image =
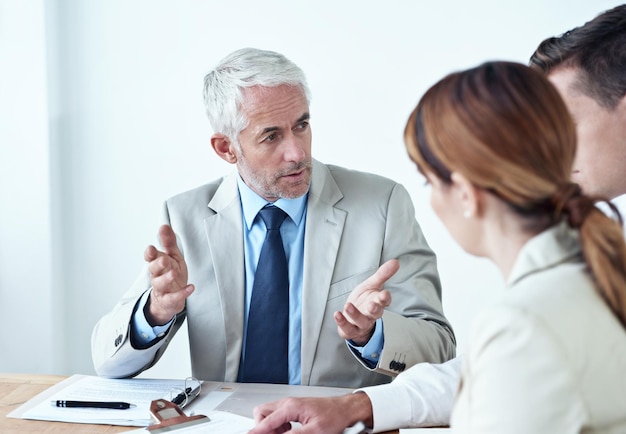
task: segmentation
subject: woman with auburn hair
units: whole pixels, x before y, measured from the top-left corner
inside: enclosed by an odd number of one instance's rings
[[[467,352],[461,361],[461,380],[450,423],[457,432],[494,433],[563,433],[626,432],[626,250],[619,213],[608,201],[617,218],[613,220],[594,206],[604,198],[586,196],[570,179],[576,148],[575,126],[558,92],[541,73],[513,62],[490,62],[468,70],[448,75],[428,90],[410,116],[405,129],[405,142],[409,155],[431,186],[431,205],[446,228],[463,249],[474,255],[489,258],[501,272],[507,285],[502,298],[481,313],[472,322]],[[261,406],[254,411],[259,424],[253,433],[287,432],[290,420],[303,423],[299,433],[337,432],[361,419],[376,432],[398,427],[414,426],[421,405],[414,390],[423,385],[415,380],[419,364],[399,375],[392,383],[358,390],[355,394],[332,398],[290,399]]]
[[[626,248],[620,223],[608,217],[593,205],[603,198],[585,196],[570,180],[576,148],[575,127],[559,94],[542,74],[517,63],[493,62],[444,78],[426,93],[410,117],[404,133],[408,154],[432,186],[431,205],[443,224],[464,250],[471,254],[489,258],[503,274],[507,289],[500,301],[474,319],[451,424],[473,432],[567,433],[604,431],[610,427],[626,430],[626,321]]]

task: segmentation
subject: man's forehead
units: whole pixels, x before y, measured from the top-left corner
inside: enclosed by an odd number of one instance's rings
[[[254,86],[243,90],[243,111],[250,121],[253,118],[265,126],[270,127],[277,123],[295,123],[309,118],[309,108],[304,93],[299,87],[283,85],[282,86],[270,87]]]
[[[264,101],[269,99],[284,98],[296,98],[306,100],[305,94],[302,88],[298,86],[283,84],[284,85],[272,86],[265,86],[257,85],[241,89],[242,95],[242,100],[245,107],[258,101]]]

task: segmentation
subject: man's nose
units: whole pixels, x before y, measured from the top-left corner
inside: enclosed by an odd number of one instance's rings
[[[305,158],[306,154],[305,149],[305,140],[293,134],[289,134],[286,138],[283,144],[284,146],[284,159],[287,161],[301,161]]]

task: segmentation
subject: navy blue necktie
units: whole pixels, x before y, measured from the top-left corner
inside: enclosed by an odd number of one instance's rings
[[[269,206],[260,210],[259,214],[267,229],[265,240],[261,250],[254,280],[248,319],[246,344],[241,375],[241,382],[273,383],[288,384],[288,342],[289,320],[289,289],[288,266],[279,229],[287,215],[280,208]]]

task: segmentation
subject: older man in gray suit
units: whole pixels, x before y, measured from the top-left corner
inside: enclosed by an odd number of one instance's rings
[[[388,179],[321,163],[311,158],[311,128],[309,124],[309,92],[302,71],[281,54],[247,48],[232,53],[205,77],[205,104],[215,133],[211,138],[212,147],[221,158],[237,167],[237,172],[165,201],[164,225],[159,229],[161,247],[148,246],[145,253],[147,267],[113,310],[99,321],[92,335],[92,354],[97,374],[110,377],[131,377],[155,365],[186,318],[187,322],[193,376],[204,380],[265,382],[354,387],[388,382],[391,376],[418,362],[443,362],[455,356],[454,334],[442,311],[441,292],[435,259],[416,221],[414,208],[404,187]],[[285,297],[259,317],[256,297],[263,291],[257,288],[265,237],[270,238],[271,227],[260,214],[268,205],[282,210],[279,229],[281,267],[273,264],[266,279],[274,283],[285,279]],[[278,331],[264,329],[279,323],[283,317],[286,325]]]

